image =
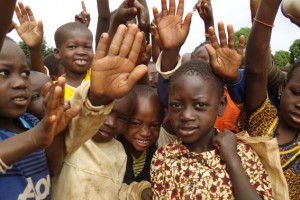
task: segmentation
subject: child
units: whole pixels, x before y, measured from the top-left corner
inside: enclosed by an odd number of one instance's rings
[[[29,104],[27,109],[27,113],[29,113],[36,117],[40,120],[44,117],[45,111],[44,99],[42,95],[42,89],[47,82],[51,82],[51,81],[50,77],[43,73],[35,71],[31,71],[30,74],[29,78],[31,83],[32,96]]]
[[[129,185],[122,184],[125,172],[127,158],[123,147],[118,141],[114,139],[119,133],[125,132],[129,118],[132,112],[135,101],[134,93],[132,93],[116,101],[110,113],[105,120],[103,118],[92,122],[79,122],[84,126],[88,126],[88,129],[93,129],[94,131],[88,130],[84,132],[78,131],[67,133],[64,141],[65,145],[63,153],[63,162],[57,174],[53,174],[53,199],[128,199],[135,198],[139,199],[144,189],[151,187],[149,182],[133,183]],[[120,46],[120,53],[118,50],[113,58],[115,48],[110,49],[105,64],[106,70],[108,71],[121,64],[120,69],[123,67],[134,67],[137,57],[132,56],[134,51],[139,52],[139,49],[133,40],[122,45],[117,43],[120,38],[133,38],[139,35],[137,26],[130,26],[128,30],[123,26],[120,26],[112,43],[111,47]],[[94,67],[97,63],[93,63],[91,81],[91,86],[95,85],[98,91],[105,90],[110,92],[109,94],[119,90],[124,80],[120,83],[109,82],[111,81],[107,78],[119,72],[109,74],[104,70],[98,69]],[[96,72],[98,75],[107,73],[105,77],[95,80],[93,76]],[[105,51],[106,47],[102,45],[104,39],[102,38],[98,47]],[[87,88],[89,81],[77,89]],[[126,86],[126,92],[129,92],[133,84]],[[96,82],[103,80],[102,85]],[[100,55],[96,53],[96,58]],[[65,184],[67,180],[69,184]],[[95,126],[98,127],[95,131]],[[62,153],[57,151],[60,155]]]
[[[170,121],[173,128],[179,138],[169,144],[158,149],[153,158],[151,168],[151,177],[154,199],[235,199],[272,199],[272,192],[268,176],[257,154],[248,146],[236,142],[236,136],[228,130],[220,134],[214,126],[217,116],[222,116],[226,106],[226,99],[223,93],[224,87],[223,81],[214,75],[208,63],[202,61],[192,60],[182,65],[174,74],[170,79],[169,90],[169,105]]]
[[[74,93],[75,89],[83,83],[90,79],[90,70],[91,65],[94,55],[92,45],[93,40],[93,36],[89,29],[84,25],[80,23],[75,22],[71,22],[63,25],[58,28],[55,33],[55,41],[56,47],[54,51],[56,58],[60,59],[61,63],[64,67],[65,74],[64,75],[67,81],[65,89],[65,100],[69,100]]]
[[[54,53],[52,53],[45,57],[43,61],[45,66],[46,66],[49,71],[49,75],[52,80],[53,81],[57,81],[58,77],[62,76],[64,73],[64,68],[61,64],[60,60],[55,57]]]
[[[272,62],[269,48],[273,24],[281,2],[281,0],[261,0],[248,40],[245,62],[246,66],[245,76],[246,78],[246,95],[244,108],[241,114],[239,122],[240,127],[247,130],[251,136],[264,136],[272,138],[276,137],[279,145],[281,156],[281,162],[284,174],[288,184],[289,188],[290,199],[299,199],[300,193],[300,172],[299,167],[300,159],[299,155],[300,129],[300,100],[299,96],[300,86],[300,65],[297,61],[288,73],[287,78],[278,91],[280,102],[280,108],[278,112],[275,107],[271,105],[267,92],[267,71]]]
[[[50,189],[51,187],[46,155],[44,148],[48,147],[52,142],[55,136],[63,130],[66,126],[79,112],[81,108],[75,107],[64,111],[63,96],[63,87],[64,81],[60,79],[51,90],[46,109],[45,116],[39,124],[37,118],[25,112],[30,101],[32,93],[29,78],[30,70],[26,63],[25,55],[19,46],[9,38],[5,38],[2,50],[0,54],[0,71],[1,93],[2,95],[0,105],[0,144],[1,148],[0,157],[0,188],[1,198],[6,199],[25,199],[29,198],[46,199],[50,199]]]
[[[149,86],[145,85],[139,85],[134,88],[135,93],[136,91],[137,98],[136,103],[133,114],[129,122],[129,125],[126,132],[119,136],[118,138],[124,146],[127,156],[127,162],[126,173],[124,179],[124,183],[130,184],[135,181],[139,182],[143,180],[150,181],[150,166],[152,157],[157,148],[156,148],[155,144],[159,134],[159,131],[162,120],[162,108],[156,93],[154,89]]]

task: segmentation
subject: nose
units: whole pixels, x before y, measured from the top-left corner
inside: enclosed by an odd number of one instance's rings
[[[115,115],[111,114],[109,115],[108,115],[104,123],[105,125],[112,129],[116,128],[116,122],[117,120]]]
[[[140,129],[140,135],[144,137],[150,137],[151,136],[151,132],[149,127],[147,126],[142,126]]]
[[[17,75],[13,77],[12,86],[13,88],[18,89],[24,89],[28,88],[30,83],[28,78],[27,81],[25,78],[19,75]]]
[[[185,121],[193,121],[195,119],[194,114],[194,108],[193,110],[192,106],[188,106],[184,108],[180,116],[180,120]]]
[[[78,47],[78,49],[77,54],[82,55],[86,55],[87,53],[84,47]]]

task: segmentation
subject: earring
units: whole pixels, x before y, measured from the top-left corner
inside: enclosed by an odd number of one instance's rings
[[[281,95],[279,95],[278,98],[279,102],[281,98]]]

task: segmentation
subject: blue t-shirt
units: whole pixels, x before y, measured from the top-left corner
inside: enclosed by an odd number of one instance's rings
[[[12,168],[7,170],[5,174],[0,172],[0,200],[21,200],[50,199],[51,189],[50,178],[45,150],[41,149],[37,151],[30,154],[23,159],[19,161],[14,163]],[[26,113],[19,118],[25,128],[29,129],[33,127],[38,123],[38,119],[31,115]],[[17,134],[1,129],[0,127],[0,141],[7,139],[16,135]]]

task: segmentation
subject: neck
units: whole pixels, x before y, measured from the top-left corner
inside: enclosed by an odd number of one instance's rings
[[[67,70],[65,74],[66,82],[67,84],[73,87],[77,87],[80,86],[80,85],[84,79],[87,73],[88,72],[80,73],[82,74],[75,73],[68,71]]]

